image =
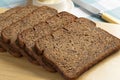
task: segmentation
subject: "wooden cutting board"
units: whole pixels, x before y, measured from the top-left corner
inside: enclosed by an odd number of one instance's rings
[[[65,80],[57,73],[51,73],[47,71],[45,71],[42,67],[34,65],[28,62],[26,59],[22,58],[16,58],[10,55],[8,55],[10,54],[6,52],[4,53],[0,53],[0,80]],[[78,80],[120,80],[120,51],[119,51],[115,53],[111,56],[107,58],[89,70],[79,77]],[[114,24],[110,24],[106,23],[96,22],[97,23],[97,27],[100,27],[107,31],[113,35],[119,38],[120,38],[120,25]],[[6,10],[4,9],[0,9],[0,12],[4,12]]]

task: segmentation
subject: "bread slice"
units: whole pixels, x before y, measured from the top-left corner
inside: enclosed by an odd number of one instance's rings
[[[16,8],[11,8],[11,9],[6,11],[6,12],[0,14],[0,23],[3,19],[4,20],[13,14],[17,13],[18,10],[22,8],[20,7],[14,7]],[[0,52],[3,52],[7,50],[3,49],[1,45],[0,44]]]
[[[20,8],[19,7],[13,8],[14,9],[8,10],[7,12],[1,14],[1,18],[5,20],[0,21],[0,46],[3,45],[5,46],[1,40],[1,32],[5,27],[10,26],[11,24],[14,24],[16,22],[20,20],[26,16],[39,7],[34,6],[25,6],[25,7],[20,7]],[[6,16],[7,18],[5,18]],[[18,9],[16,10],[16,9]],[[2,15],[4,15],[2,16]],[[18,11],[17,10],[18,10]],[[8,17],[7,16],[8,16]]]
[[[0,14],[0,21],[5,19],[13,14],[17,13],[19,9],[23,8],[21,7],[14,7],[16,8],[12,8],[8,10],[3,13]]]
[[[51,17],[56,14],[57,14],[57,10],[54,9],[46,6],[41,6],[43,7],[39,7],[39,9],[38,9],[31,14],[20,21],[10,26],[5,28],[2,32],[2,37],[3,41],[7,44],[9,44],[10,48],[8,49],[12,51],[9,52],[13,52],[11,54],[15,55],[19,55],[21,54],[26,57],[29,61],[31,61],[36,64],[37,64],[36,60],[31,56],[27,55],[24,51],[24,50],[19,48],[16,44],[17,35],[22,32],[22,31],[32,27],[40,22],[43,22],[47,19]],[[31,33],[30,35],[32,35]]]
[[[35,26],[32,28],[28,29],[24,31],[19,35],[18,36],[18,42],[21,47],[21,48],[25,49],[28,54],[35,57],[40,64],[42,64],[41,59],[42,58],[38,57],[39,53],[37,54],[34,49],[35,41],[38,39],[50,34],[58,29],[62,28],[63,25],[66,25],[70,23],[76,19],[77,17],[69,13],[65,12],[62,12],[58,14],[46,20],[48,21],[41,23],[36,26]],[[47,71],[48,70],[53,72],[55,70],[51,68],[53,67],[49,68],[46,67],[48,66],[43,66],[47,68]]]
[[[37,40],[36,43],[36,47],[39,52],[44,53],[40,55],[44,56],[42,58],[54,67],[59,73],[63,75],[63,77],[67,80],[74,80],[80,76],[83,73],[96,64],[108,56],[112,54],[116,51],[120,49],[120,39],[117,38],[113,36],[107,32],[99,28],[94,25],[90,25],[91,21],[90,23],[84,23],[84,19],[78,19],[70,24],[69,24],[63,28],[58,30],[54,32],[50,35],[43,38]]]

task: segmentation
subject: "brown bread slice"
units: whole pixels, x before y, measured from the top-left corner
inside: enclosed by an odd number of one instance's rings
[[[14,7],[16,8],[12,8],[9,10],[5,11],[5,12],[0,14],[0,22],[5,19],[12,15],[13,14],[17,13],[18,10],[22,8],[20,7]],[[5,48],[4,50],[0,44],[0,52],[6,51]]]
[[[10,26],[10,25],[15,23],[16,22],[20,20],[31,13],[32,12],[38,8],[39,7],[33,6],[26,6],[28,7],[24,7],[17,12],[17,13],[10,16],[6,19],[0,22],[0,27],[1,25],[0,30],[1,33],[2,29],[4,29],[6,27]]]
[[[54,16],[47,20],[47,22],[45,22],[41,23],[34,27],[26,30],[24,31],[19,35],[18,36],[18,42],[21,47],[26,50],[26,52],[30,55],[35,57],[40,64],[42,63],[41,60],[41,59],[42,58],[38,57],[39,53],[38,56],[33,48],[35,44],[35,42],[36,40],[43,37],[44,36],[48,35],[52,32],[60,28],[62,28],[62,26],[72,22],[73,21],[77,18],[77,17],[69,13],[65,12],[62,12]],[[54,71],[53,69],[49,68],[48,69],[50,71]],[[43,66],[45,67],[47,68],[47,66]]]
[[[87,25],[90,23],[83,23],[85,24],[81,23],[84,22],[83,19],[79,19],[75,21],[77,22],[71,22],[73,23],[69,24],[62,29],[60,29],[54,32],[50,35],[40,39],[39,38],[37,42],[36,40],[36,47],[38,51],[42,53],[42,52],[44,53],[40,55],[42,55],[44,60],[56,69],[65,79],[66,80],[74,80],[80,76],[83,73],[96,64],[108,56],[112,54],[116,51],[120,49],[120,39],[117,38],[113,36],[107,32],[97,27],[94,26],[96,25]]]
[[[32,12],[37,9],[38,7],[35,6],[25,6],[25,7],[21,7],[21,8],[17,7],[18,11],[17,12],[15,12],[15,8],[13,9],[13,12],[12,12],[12,9],[8,11],[7,11],[7,13],[5,12],[6,16],[9,15],[8,17],[0,22],[0,44],[1,46],[6,46],[3,43],[1,39],[1,31],[6,27],[10,26],[11,24],[14,24],[16,22],[20,20],[31,13]],[[9,15],[9,11],[10,11],[10,14],[11,12],[14,14]],[[14,13],[15,12],[15,13]],[[4,13],[3,13],[4,14]],[[5,16],[5,15],[4,16]]]
[[[10,26],[5,28],[2,32],[2,36],[3,42],[4,40],[6,44],[9,44],[10,48],[8,49],[12,50],[9,52],[13,52],[10,54],[17,55],[21,54],[26,57],[27,57],[28,60],[36,64],[37,64],[36,60],[31,56],[29,56],[29,55],[25,53],[23,49],[19,48],[18,44],[17,46],[16,43],[17,35],[22,32],[22,31],[32,27],[40,22],[43,22],[47,19],[51,17],[56,14],[57,14],[57,10],[54,9],[46,6],[43,6],[41,7],[28,16],[24,18],[24,19]],[[32,35],[31,33],[30,35]]]
[[[14,7],[16,8],[12,8],[8,10],[3,13],[0,14],[0,21],[5,19],[13,14],[14,14],[20,9],[22,8],[20,7]]]

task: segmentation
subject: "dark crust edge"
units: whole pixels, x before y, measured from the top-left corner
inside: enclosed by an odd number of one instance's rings
[[[12,47],[11,50],[12,52],[15,48],[16,49],[20,51],[15,53],[18,54],[19,54],[22,55],[27,58],[27,60],[34,64],[39,65],[39,63],[37,61],[33,60],[33,58],[27,54],[27,52],[23,49],[19,47],[16,43],[12,43],[8,45]],[[14,54],[13,51],[12,53]],[[21,53],[22,54],[20,54],[20,53]]]
[[[41,64],[44,69],[50,72],[54,72],[52,73],[56,72],[56,71],[55,67],[48,63],[43,56],[43,52],[44,54],[43,50],[39,50],[39,49],[36,44],[36,43],[35,41],[35,46],[34,47],[36,51],[37,54],[41,54],[39,55]]]
[[[23,56],[19,54],[15,54],[15,52],[10,50],[11,48],[9,45],[9,44],[4,43],[1,39],[0,44],[0,45],[12,55],[15,57],[19,58]]]
[[[84,20],[86,20],[95,26],[96,26],[96,23],[91,20],[87,19],[89,18],[80,17],[79,19]]]
[[[42,62],[42,54],[43,52],[42,51],[38,53],[38,51],[35,47],[31,48],[26,46],[25,44],[24,47],[21,49],[25,49],[24,50],[30,57],[29,53],[34,57],[39,64],[40,65],[48,71],[51,72],[56,72],[56,71],[52,66],[48,66],[50,65],[45,62],[45,64],[43,60]]]
[[[5,50],[1,45],[0,47],[0,52],[6,52],[6,48]]]

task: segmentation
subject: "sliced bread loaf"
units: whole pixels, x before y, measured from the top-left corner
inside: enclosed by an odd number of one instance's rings
[[[58,14],[46,20],[48,21],[41,23],[40,23],[32,28],[28,29],[24,31],[19,35],[18,36],[18,42],[20,46],[24,49],[26,49],[26,52],[30,55],[35,57],[40,64],[42,64],[40,55],[39,53],[37,54],[34,49],[35,41],[38,39],[50,34],[58,29],[63,28],[61,27],[70,23],[76,19],[77,17],[69,13],[65,12],[62,12]],[[53,71],[55,70],[51,68],[47,68],[47,66],[43,66],[46,67],[49,71]]]
[[[35,6],[25,6],[25,7],[20,7],[21,8],[17,7],[17,8],[13,8],[13,9],[7,11],[8,12],[2,13],[2,14],[5,14],[3,16],[1,15],[2,16],[2,19],[4,18],[5,19],[0,22],[0,45],[4,45],[5,46],[1,40],[1,32],[5,27],[10,26],[11,24],[13,24],[18,21],[25,17],[25,16],[29,15],[32,12],[37,9],[38,7]],[[7,18],[4,18],[6,16]],[[16,10],[16,9],[18,9]],[[9,12],[9,11],[11,11]],[[17,11],[18,10],[18,11]],[[11,14],[10,13],[11,13]],[[7,16],[8,16],[8,17]]]
[[[113,36],[107,32],[97,27],[94,26],[96,25],[90,25],[90,23],[85,23],[81,23],[81,19],[79,19],[69,24],[63,28],[58,30],[54,32],[50,35],[43,38],[37,40],[36,43],[36,47],[39,52],[44,53],[40,55],[44,56],[42,57],[45,61],[46,62],[50,64],[60,73],[61,73],[66,80],[74,80],[79,77],[79,76],[97,63],[104,59],[106,57],[112,54],[116,51],[120,49],[120,39],[117,38]],[[83,22],[83,18],[82,21]]]
[[[29,56],[26,52],[25,54],[24,50],[19,48],[16,44],[17,35],[22,32],[22,31],[32,27],[37,24],[41,22],[43,22],[47,19],[51,17],[56,14],[57,14],[57,10],[54,9],[46,6],[41,6],[43,7],[39,7],[39,9],[38,9],[28,16],[24,18],[20,21],[10,26],[5,28],[2,32],[2,37],[3,41],[7,44],[9,44],[10,48],[8,49],[12,51],[9,52],[13,52],[11,54],[15,55],[19,55],[21,54],[27,58],[28,60],[33,62],[34,63],[36,62],[37,63],[35,59],[31,56]],[[30,35],[32,35],[31,33]]]

